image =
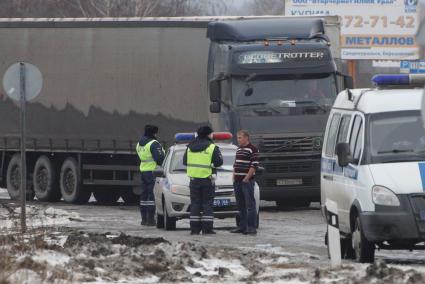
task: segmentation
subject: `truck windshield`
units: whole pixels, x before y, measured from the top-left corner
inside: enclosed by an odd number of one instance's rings
[[[236,150],[221,149],[221,151],[223,158],[223,165],[219,168],[216,170],[221,171],[227,171],[232,172],[233,170],[233,166],[235,159]],[[186,172],[186,166],[183,165],[183,162],[184,150],[178,150],[180,151],[175,151],[172,156],[170,171],[171,173]]]
[[[233,78],[232,85],[233,104],[238,107],[255,106],[260,106],[272,108],[284,108],[307,107],[315,106],[323,110],[331,107],[336,96],[336,84],[333,74],[323,78],[300,78],[302,79],[287,78],[283,79],[279,78],[255,78],[250,81],[242,77]]]
[[[395,112],[376,114],[371,115],[370,120],[369,134],[370,144],[370,153],[373,162],[392,162],[415,161],[420,161],[425,160],[425,131],[422,125],[422,119],[419,111],[403,111],[401,112]]]

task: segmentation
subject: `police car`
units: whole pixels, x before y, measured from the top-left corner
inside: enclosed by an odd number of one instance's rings
[[[189,179],[186,174],[186,166],[183,165],[183,157],[189,142],[195,138],[195,133],[180,133],[175,135],[176,144],[169,148],[162,167],[154,172],[156,179],[154,190],[155,202],[157,216],[157,227],[169,230],[175,230],[177,220],[188,218],[190,217],[190,198]],[[219,147],[223,157],[223,164],[220,168],[216,169],[216,174],[213,175],[215,186],[214,213],[215,218],[223,218],[232,217],[236,219],[236,223],[238,223],[238,210],[235,198],[233,184],[233,165],[237,148],[235,145],[225,142],[232,139],[232,134],[225,132],[216,132],[212,134],[216,145]],[[259,187],[255,183],[255,196],[258,213],[260,200],[259,195]]]
[[[338,95],[329,117],[325,134],[322,154],[321,175],[321,196],[322,212],[327,218],[331,215],[326,209],[326,202],[330,201],[337,205],[337,225],[341,234],[341,245],[342,257],[353,258],[360,262],[373,262],[375,249],[424,249],[425,232],[425,131],[422,124],[421,107],[425,77],[418,75],[399,74],[401,75],[377,75],[372,79],[376,87],[369,89],[355,89],[343,91]]]

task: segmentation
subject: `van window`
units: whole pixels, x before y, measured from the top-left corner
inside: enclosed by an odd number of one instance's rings
[[[337,143],[346,142],[347,140],[348,133],[351,117],[351,115],[344,115],[341,120],[340,126],[339,129]]]
[[[362,117],[358,115],[356,115],[353,121],[353,125],[350,137],[350,152],[352,153],[354,161],[358,161],[360,158],[362,148],[363,130],[363,126]]]
[[[332,157],[334,154],[335,145],[336,141],[336,137],[340,120],[341,115],[337,113],[333,115],[329,128],[328,136],[327,138],[325,152],[326,156]]]

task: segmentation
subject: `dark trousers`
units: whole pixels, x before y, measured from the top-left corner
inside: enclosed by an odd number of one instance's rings
[[[248,230],[255,230],[256,228],[257,217],[256,202],[254,194],[254,186],[255,182],[256,181],[252,180],[247,183],[240,181],[235,181],[234,184],[235,195],[240,214],[240,221],[239,228],[244,231]]]
[[[146,219],[148,215],[154,214],[155,212],[155,208],[154,195],[153,191],[155,182],[155,178],[152,172],[142,172],[141,175],[141,184],[140,205],[140,211],[142,219]]]
[[[214,188],[211,179],[207,178],[193,178],[190,182],[190,197],[191,201],[190,210],[191,208],[190,217],[190,223],[191,231],[197,233],[201,231],[208,232],[213,230],[213,221],[214,217],[213,213],[214,193]]]

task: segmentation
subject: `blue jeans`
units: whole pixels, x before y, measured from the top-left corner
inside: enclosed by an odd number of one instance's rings
[[[254,194],[254,185],[256,181],[252,180],[247,183],[240,181],[235,181],[234,184],[235,195],[240,214],[240,222],[239,227],[242,231],[251,230],[255,230],[256,228],[257,217],[256,202]]]

